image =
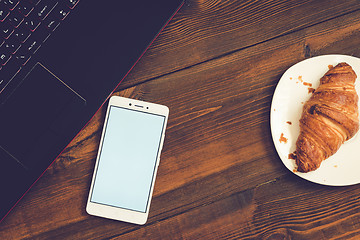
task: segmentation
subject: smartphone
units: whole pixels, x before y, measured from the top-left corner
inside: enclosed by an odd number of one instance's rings
[[[168,107],[158,104],[145,102],[117,96],[112,96],[109,101],[92,180],[86,207],[86,211],[91,215],[118,220],[141,225],[145,224],[147,220],[158,167],[160,160],[160,155],[164,140],[169,111]]]

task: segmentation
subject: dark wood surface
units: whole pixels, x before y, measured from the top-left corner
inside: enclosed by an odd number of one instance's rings
[[[85,207],[103,121],[105,108],[101,109],[0,225],[0,239],[360,239],[360,186],[330,187],[311,183],[296,176],[283,165],[272,142],[269,119],[271,102],[275,87],[284,71],[292,65],[309,57],[333,53],[360,57],[360,1],[354,0],[257,1],[249,0],[187,0],[182,8],[162,32],[148,51],[114,94],[167,105],[170,109],[170,117],[147,225],[139,226],[86,215]]]

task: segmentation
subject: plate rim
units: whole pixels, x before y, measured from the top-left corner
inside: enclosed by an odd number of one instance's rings
[[[330,183],[318,181],[315,180],[310,177],[305,177],[303,173],[296,172],[291,169],[285,164],[285,160],[282,157],[281,151],[280,151],[277,137],[274,132],[274,124],[275,119],[274,118],[275,114],[273,110],[274,109],[275,99],[277,95],[279,95],[280,88],[279,86],[285,78],[292,70],[302,64],[313,61],[320,61],[318,60],[329,58],[329,60],[336,60],[337,57],[341,61],[346,61],[346,59],[350,59],[354,61],[358,61],[360,66],[360,58],[354,56],[341,54],[327,54],[325,55],[320,55],[304,59],[292,65],[285,70],[281,76],[277,83],[272,97],[270,111],[270,128],[273,142],[277,153],[284,166],[291,172],[297,176],[310,182],[322,185],[331,186],[346,186],[355,185],[360,183],[360,176],[358,182],[346,183]],[[360,77],[358,74],[358,80]],[[288,160],[290,159],[285,159]],[[360,97],[360,93],[359,94]]]

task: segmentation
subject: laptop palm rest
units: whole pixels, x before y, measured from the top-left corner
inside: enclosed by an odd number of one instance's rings
[[[0,141],[0,147],[10,154],[14,161],[18,162],[34,176],[44,171],[59,154],[59,149],[63,149],[74,136],[67,136],[63,135],[64,129],[69,128],[77,129],[79,127],[74,123],[77,116],[81,115],[86,107],[86,100],[48,70],[38,62],[13,94],[6,100],[6,104],[0,109],[1,116],[7,116],[0,119],[0,131],[3,136]]]

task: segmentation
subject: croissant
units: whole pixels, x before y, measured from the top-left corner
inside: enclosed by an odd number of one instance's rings
[[[319,168],[321,162],[337,152],[343,143],[353,137],[357,132],[359,128],[358,97],[354,84],[357,77],[351,66],[346,63],[340,63],[334,67],[330,68],[320,80],[320,85],[314,92],[308,101],[304,104],[300,122],[300,133],[296,143],[296,149],[293,155],[297,166],[297,171],[302,172],[308,172]]]

